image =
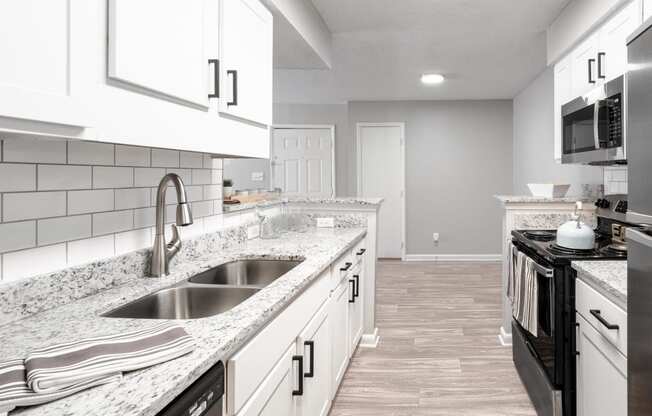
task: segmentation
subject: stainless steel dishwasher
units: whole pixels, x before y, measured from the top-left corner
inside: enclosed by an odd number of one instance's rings
[[[220,362],[204,374],[181,394],[163,410],[157,416],[223,416],[225,376],[224,364]]]

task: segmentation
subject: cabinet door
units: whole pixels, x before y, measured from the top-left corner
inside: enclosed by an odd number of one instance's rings
[[[572,97],[580,96],[596,86],[598,81],[597,62],[597,58],[599,39],[598,34],[594,34],[578,46],[571,54],[572,86]]]
[[[284,415],[291,416],[295,415],[296,408],[294,392],[297,381],[297,367],[293,358],[296,356],[296,347],[293,343],[288,349],[281,359],[238,414],[236,416],[275,416]]]
[[[124,82],[131,86],[144,89],[155,94],[159,94],[202,106],[208,108],[208,63],[206,54],[205,37],[207,29],[207,17],[205,0],[109,0],[109,43],[108,74],[110,78]],[[216,23],[219,16],[214,16]]]
[[[273,19],[271,13],[257,0],[222,0],[220,12],[220,64],[221,70],[220,111],[239,118],[270,126],[272,121],[273,27]]]
[[[351,298],[349,304],[349,355],[352,356],[359,342],[362,335],[363,325],[363,293],[364,271],[362,267],[361,267],[352,273],[350,282],[351,286]]]
[[[596,73],[599,81],[608,81],[618,77],[627,72],[627,53],[626,38],[641,24],[640,5],[635,1],[631,2],[609,20],[602,28],[599,33],[600,38],[597,59],[597,66]]]
[[[0,39],[0,55],[2,59],[0,66],[0,116],[76,126],[85,127],[91,124],[88,118],[89,114],[75,96],[75,91],[78,86],[74,84],[79,62],[84,59],[78,44],[87,40],[79,30],[78,23],[83,22],[84,16],[79,14],[79,2],[85,0],[2,0],[0,4],[0,26],[4,32]]]
[[[578,325],[577,348],[579,354],[577,358],[577,416],[611,416],[616,415],[627,416],[627,359],[580,315],[576,313]]]
[[[643,0],[643,20],[647,20],[648,18],[652,17],[652,0]]]
[[[554,68],[554,129],[554,159],[561,163],[562,153],[562,134],[561,111],[563,105],[572,99],[572,83],[571,58],[568,56],[557,63]]]
[[[348,315],[349,309],[348,304],[350,293],[348,279],[344,279],[335,290],[332,295],[330,304],[331,308],[330,313],[331,339],[332,369],[332,380],[331,399],[333,398],[341,382],[349,362],[349,345],[348,336],[349,332],[348,327],[349,322]]]
[[[304,395],[297,398],[297,413],[305,416],[326,416],[330,406],[331,392],[331,339],[329,315],[329,306],[327,302],[321,309],[298,338],[298,354],[304,356]]]

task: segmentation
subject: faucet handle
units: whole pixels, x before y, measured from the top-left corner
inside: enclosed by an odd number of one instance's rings
[[[175,256],[179,251],[182,245],[178,230],[177,224],[172,224],[172,237],[170,242],[166,246],[166,252],[168,260]]]

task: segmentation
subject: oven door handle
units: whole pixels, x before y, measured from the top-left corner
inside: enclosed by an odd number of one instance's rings
[[[548,278],[550,278],[554,277],[554,270],[546,267],[542,266],[535,261],[533,259],[533,265],[536,270],[544,276]],[[519,252],[518,248],[514,246],[513,248],[512,246],[513,254],[513,255],[517,255],[518,251]]]
[[[594,104],[593,126],[594,128],[594,145],[596,150],[600,150],[599,124],[599,114],[602,101],[601,100],[597,100]]]

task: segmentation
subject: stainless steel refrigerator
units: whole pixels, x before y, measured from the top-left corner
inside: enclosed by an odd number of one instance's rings
[[[628,416],[652,416],[652,21],[649,20],[628,39],[628,73],[626,79],[627,110],[626,141],[629,170],[629,210],[627,216],[628,222],[650,225],[649,231],[628,230],[628,400]]]

